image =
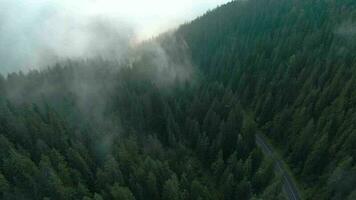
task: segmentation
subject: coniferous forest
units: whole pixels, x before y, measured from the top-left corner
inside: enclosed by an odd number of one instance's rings
[[[302,199],[355,200],[356,194],[356,0],[248,0],[231,2],[221,6],[190,22],[182,25],[172,33],[166,33],[144,42],[130,51],[124,59],[117,61],[101,58],[63,61],[44,69],[0,75],[0,199],[9,200],[48,199],[99,200],[105,199],[126,200],[198,200],[233,199],[276,200],[289,199],[283,186],[283,177],[276,172],[273,159],[265,154],[256,142],[256,134],[264,135],[279,153],[297,185]]]

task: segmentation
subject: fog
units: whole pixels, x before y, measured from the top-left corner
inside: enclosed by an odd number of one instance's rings
[[[344,22],[336,29],[335,33],[338,35],[345,37],[354,37],[356,34],[356,24],[349,21],[345,22]]]
[[[26,71],[48,66],[60,60],[69,59],[101,57],[120,60],[133,46],[142,41],[148,39],[168,30],[173,29],[182,23],[186,22],[223,3],[228,2],[227,0],[179,0],[154,0],[150,1],[140,0],[68,0],[0,0],[0,73],[15,72],[19,70]]]

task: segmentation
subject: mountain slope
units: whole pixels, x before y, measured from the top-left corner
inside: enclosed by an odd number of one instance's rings
[[[252,0],[244,2],[232,2],[188,24],[182,26],[178,32],[186,41],[191,50],[194,62],[207,74],[210,80],[216,80],[235,91],[243,106],[253,112],[260,128],[267,135],[282,149],[285,157],[300,181],[304,184],[306,196],[311,199],[352,199],[355,192],[355,161],[356,87],[355,27],[356,7],[355,1],[343,0],[339,1],[325,0],[314,1],[274,0]]]
[[[168,37],[147,43],[131,57],[132,62],[122,63],[102,60],[70,61],[62,63],[45,70],[10,74],[5,78],[0,77],[0,191],[1,199],[66,199],[161,199],[166,200],[177,199],[249,199],[253,198],[274,199],[284,199],[280,178],[274,175],[272,162],[262,154],[255,144],[254,135],[257,130],[256,124],[249,114],[245,113],[231,90],[216,82],[205,82],[202,74],[193,70],[184,52],[184,45],[172,45],[178,41]]]
[[[274,175],[273,162],[262,154],[255,142],[255,134],[262,131],[282,153],[302,187],[303,196],[309,199],[354,199],[356,184],[356,75],[355,36],[356,4],[355,0],[247,0],[228,3],[181,27],[173,34],[166,34],[154,40],[145,42],[131,53],[127,59],[121,62],[108,61],[101,59],[63,62],[44,70],[0,76],[0,199],[193,199],[286,199],[282,192],[282,178]]]

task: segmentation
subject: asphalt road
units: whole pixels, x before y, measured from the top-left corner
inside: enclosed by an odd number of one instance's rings
[[[264,154],[271,157],[274,160],[275,164],[275,171],[282,176],[283,180],[283,189],[286,194],[290,200],[301,200],[301,197],[299,193],[296,185],[293,180],[287,172],[287,171],[283,166],[283,161],[275,157],[275,150],[269,145],[261,135],[256,135],[256,141],[257,145],[261,148]]]

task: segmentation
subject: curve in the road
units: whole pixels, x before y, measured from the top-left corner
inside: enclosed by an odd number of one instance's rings
[[[275,151],[268,143],[264,138],[263,136],[257,134],[256,137],[256,144],[262,149],[263,153],[272,158],[275,163],[275,169],[283,178],[283,188],[285,192],[290,200],[301,200],[301,196],[298,191],[297,187],[293,180],[290,176],[287,171],[284,167],[283,162],[274,156],[275,155]]]

